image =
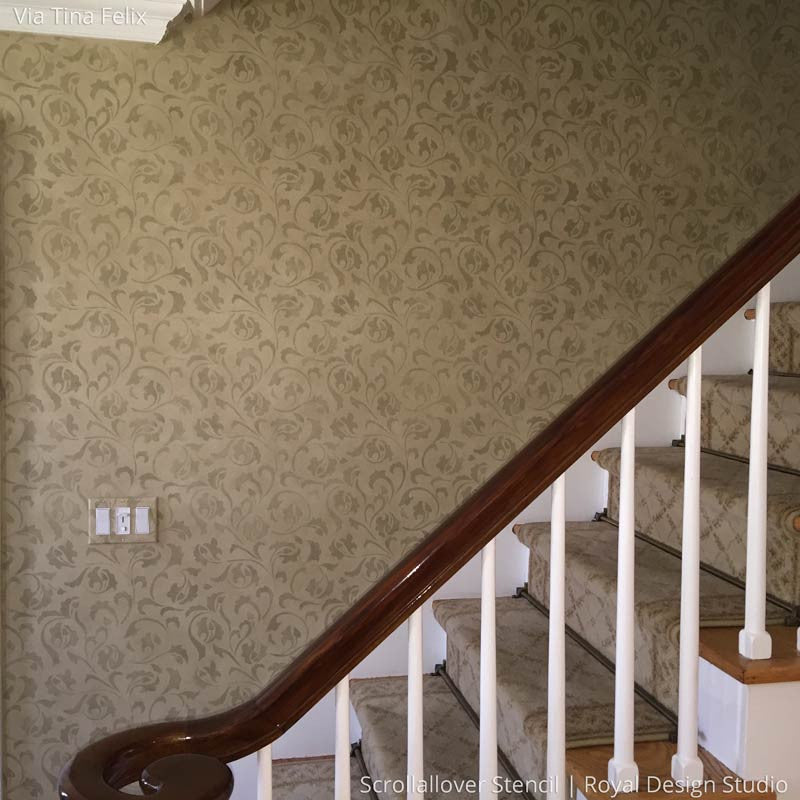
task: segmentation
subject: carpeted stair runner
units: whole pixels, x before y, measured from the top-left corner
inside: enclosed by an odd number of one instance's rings
[[[407,678],[403,676],[354,680],[350,682],[351,701],[362,728],[362,754],[380,800],[404,800],[407,769]],[[452,800],[456,798],[478,798],[477,791],[471,791],[464,781],[478,781],[479,734],[474,724],[441,677],[430,675],[424,677],[424,763],[425,779],[433,778],[437,781],[433,789],[425,792],[425,800]],[[522,800],[521,795],[501,792],[498,800]]]
[[[497,598],[497,645],[498,744],[524,780],[540,781],[546,776],[548,619],[523,599]],[[612,742],[614,719],[614,675],[576,643],[567,639],[566,654],[567,706],[566,718],[568,747]],[[480,619],[480,599],[434,601],[434,615],[447,634],[447,671],[473,709],[479,707]],[[667,739],[672,729],[671,723],[651,706],[636,698],[636,732],[638,741]]]
[[[722,376],[704,375],[702,382],[702,403],[701,446],[710,449],[749,459],[749,440],[752,386],[752,377],[748,375],[734,376]],[[800,470],[800,377],[771,376],[769,385],[768,459],[770,464]],[[686,377],[670,381],[670,386],[685,397],[686,389]]]
[[[322,800],[322,798],[332,798],[334,794],[334,757],[330,757],[277,760],[273,763],[273,795],[276,800]],[[369,790],[361,780],[363,774],[356,759],[351,757],[351,798],[371,798]]]
[[[681,572],[680,559],[644,541],[636,540],[635,613],[636,659],[636,683],[677,714]],[[568,625],[613,662],[615,658],[615,647],[618,529],[607,522],[568,523],[566,543],[566,620]],[[701,575],[701,626],[739,626],[744,620],[744,590],[705,571]],[[528,592],[546,607],[549,596],[550,522],[517,525],[514,530],[520,541],[530,548]],[[768,608],[768,624],[779,624],[784,621],[785,611],[769,603]]]
[[[771,304],[770,329],[770,368],[774,371],[784,373],[800,374],[800,302],[785,302]]]
[[[701,560],[724,573],[743,580],[745,575],[748,465],[722,456],[702,454],[700,490],[701,536]],[[635,497],[637,530],[658,541],[680,551],[682,526],[684,449],[676,447],[636,449]],[[781,600],[795,605],[800,603],[800,477],[773,470],[769,474],[767,506],[768,542],[768,591]],[[598,464],[609,472],[609,516],[618,519],[619,475],[619,448],[597,451],[593,456]]]

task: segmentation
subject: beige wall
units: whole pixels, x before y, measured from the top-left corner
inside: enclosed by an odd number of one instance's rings
[[[0,80],[5,420],[4,549],[7,797],[18,800],[49,795],[64,759],[90,737],[132,723],[229,707],[259,689],[335,617],[784,203],[799,186],[798,10],[795,2],[607,3],[586,0],[397,4],[370,0],[256,1],[222,6],[157,47],[0,35]],[[160,544],[87,549],[86,497],[129,493],[159,496]]]

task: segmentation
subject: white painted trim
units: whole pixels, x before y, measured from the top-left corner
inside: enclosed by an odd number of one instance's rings
[[[747,780],[769,779],[786,781],[786,790],[780,794],[780,800],[800,800],[800,763],[796,756],[797,709],[800,705],[800,682],[749,685],[741,683],[704,659],[699,660],[700,693],[699,714],[700,741],[703,747],[733,772]]]
[[[184,0],[115,0],[25,0],[0,0],[0,30],[44,35],[70,36],[154,43],[158,43],[164,38],[171,22],[186,15],[193,7]]]
[[[493,539],[482,550],[481,591],[480,683],[479,766],[479,800],[493,800],[497,798],[496,781],[498,774],[497,741],[496,616],[496,543]]]
[[[335,690],[335,724],[336,728],[335,741],[335,777],[334,796],[335,800],[350,800],[351,788],[350,753],[350,721],[349,676],[347,676],[340,681]]]
[[[562,474],[553,484],[551,490],[551,518],[549,612],[548,635],[548,686],[546,772],[547,785],[546,800],[565,800],[569,796],[566,790],[566,664],[565,655],[566,643],[565,610],[566,488],[566,475]]]
[[[608,779],[614,786],[621,787],[621,791],[637,791],[639,786],[639,773],[634,750],[635,654],[635,495],[634,487],[635,473],[635,408],[623,418],[621,433],[621,461],[619,487],[618,568],[617,575],[615,664],[615,715],[613,756],[608,765]]]
[[[424,781],[424,755],[423,738],[424,732],[423,697],[423,653],[422,608],[417,608],[408,619],[408,700],[407,723],[407,800],[424,800],[422,789]]]
[[[269,744],[257,752],[257,768],[258,772],[257,783],[257,800],[273,800],[272,767],[272,750]]]
[[[772,652],[771,636],[766,629],[767,532],[768,433],[770,287],[769,283],[757,294],[752,388],[747,515],[746,565],[746,600],[745,623],[739,634],[739,653],[749,659],[770,659]]]
[[[681,582],[678,730],[677,751],[672,760],[672,779],[686,785],[696,785],[702,783],[703,767],[698,754],[698,710],[699,615],[700,547],[700,478],[702,349],[698,348],[689,358],[688,369],[686,434],[685,434]]]

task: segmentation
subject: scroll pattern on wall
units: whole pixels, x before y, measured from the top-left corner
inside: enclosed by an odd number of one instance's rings
[[[391,566],[783,205],[799,187],[798,6],[791,0],[489,2],[343,0],[237,1],[177,30],[159,47],[1,34],[0,103],[3,278],[5,689],[6,792],[9,800],[48,796],[67,757],[90,738],[139,722],[227,708],[257,691]],[[86,498],[122,494],[159,496],[159,545],[88,548]]]

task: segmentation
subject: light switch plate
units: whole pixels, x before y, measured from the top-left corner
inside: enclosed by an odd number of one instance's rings
[[[157,541],[157,499],[153,497],[130,497],[90,498],[88,504],[89,508],[88,521],[89,543],[94,545],[151,543]],[[103,533],[105,520],[104,509],[108,509],[109,533]],[[125,526],[123,519],[127,520],[127,532],[124,532]],[[101,524],[98,534],[98,520]],[[101,509],[100,515],[96,512]]]

